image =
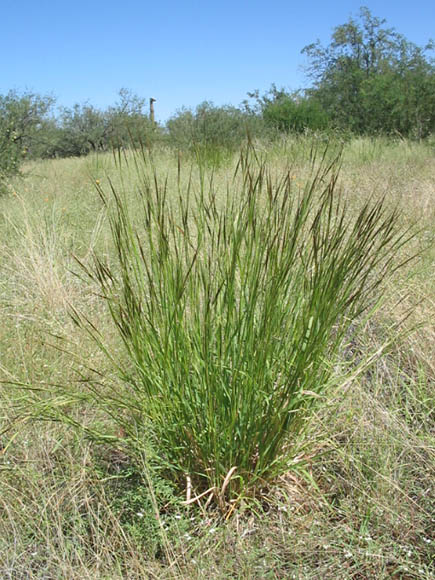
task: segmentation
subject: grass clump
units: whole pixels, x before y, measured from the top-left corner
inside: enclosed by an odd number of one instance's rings
[[[290,172],[275,178],[250,147],[242,153],[226,196],[217,199],[211,178],[208,186],[203,179],[198,190],[178,184],[178,196],[168,195],[167,186],[152,170],[144,153],[135,156],[135,166],[140,176],[138,192],[140,210],[131,211],[126,192],[113,187],[108,195],[98,188],[107,210],[115,248],[115,262],[95,255],[93,267],[82,266],[99,287],[128,355],[127,365],[117,364],[124,383],[109,394],[94,385],[90,391],[93,398],[122,428],[125,444],[135,453],[148,452],[150,436],[157,450],[158,461],[195,491],[213,497],[222,507],[258,490],[303,459],[303,433],[313,411],[333,379],[333,367],[344,338],[363,311],[373,304],[382,280],[397,266],[392,258],[409,237],[398,226],[398,213],[386,210],[382,201],[364,203],[356,215],[349,215],[336,189],[340,158],[312,149],[309,175],[304,188],[295,189]],[[97,327],[81,314],[74,314],[77,323],[86,327],[103,350],[107,349]]]

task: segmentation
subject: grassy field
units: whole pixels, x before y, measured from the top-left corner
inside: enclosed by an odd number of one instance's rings
[[[79,264],[92,269],[94,252],[112,264],[117,250],[110,228],[110,210],[98,192],[121,192],[134,224],[140,224],[141,216],[135,191],[144,172],[152,184],[155,173],[174,199],[188,188],[197,193],[206,185],[223,204],[230,187],[236,197],[242,182],[234,177],[238,155],[214,168],[167,150],[157,151],[137,171],[133,157],[127,155],[121,172],[112,154],[29,163],[0,201],[0,381],[0,578],[174,578],[427,579],[435,577],[433,530],[435,526],[434,492],[435,266],[435,150],[433,144],[357,138],[345,145],[336,190],[351,217],[368,201],[385,197],[386,208],[399,207],[399,229],[413,228],[416,236],[396,252],[397,264],[417,255],[384,281],[381,303],[372,316],[359,317],[356,334],[346,334],[332,373],[331,387],[319,394],[320,404],[312,408],[298,439],[304,455],[303,468],[279,472],[252,502],[239,501],[235,509],[220,509],[218,501],[205,505],[206,497],[186,505],[183,482],[168,476],[167,470],[130,454],[122,442],[129,440],[122,422],[125,400],[117,367],[131,362],[100,290]],[[296,199],[308,184],[311,143],[306,137],[269,144],[259,143],[254,147],[274,180],[287,174]],[[77,318],[74,311],[89,318],[110,353],[110,359]],[[99,404],[109,392],[119,393],[119,403]],[[99,391],[89,398],[88,383],[97,384]],[[152,435],[145,445],[153,448]]]

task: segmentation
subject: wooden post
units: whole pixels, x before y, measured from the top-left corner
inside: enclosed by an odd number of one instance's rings
[[[154,102],[157,100],[153,98],[150,98],[149,102],[150,104],[150,120],[153,126],[155,126],[155,119],[154,106]]]

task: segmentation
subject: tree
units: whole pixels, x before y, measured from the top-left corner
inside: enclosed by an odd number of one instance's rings
[[[421,48],[407,40],[393,29],[384,27],[386,21],[373,16],[368,8],[362,7],[358,20],[351,19],[346,23],[335,28],[330,45],[324,48],[318,41],[305,47],[302,51],[309,59],[308,74],[313,81],[313,87],[308,94],[320,103],[337,124],[358,133],[396,132],[421,138],[431,133],[435,127],[435,64],[426,54],[433,50],[433,43]]]
[[[278,89],[274,83],[271,87],[264,95],[260,95],[258,90],[248,93],[249,98],[254,99],[254,106],[248,101],[244,101],[244,105],[247,111],[258,115],[262,117],[267,127],[283,132],[290,132],[301,133],[309,129],[314,131],[327,129],[330,123],[329,117],[319,102],[311,98],[299,91],[288,92],[284,88]]]
[[[76,104],[70,109],[66,108],[62,109],[59,125],[58,137],[56,147],[56,155],[63,157],[85,155],[93,151],[105,150],[107,147],[107,142],[109,131],[109,126],[106,113],[86,103],[82,105]]]
[[[259,123],[256,117],[233,106],[217,106],[209,101],[204,101],[193,110],[185,108],[181,109],[167,121],[167,125],[170,141],[180,148],[195,149],[199,147],[206,148],[210,150],[223,149],[230,151],[238,148],[248,134],[252,136],[257,132]]]
[[[54,98],[47,96],[42,96],[29,92],[21,94],[15,91],[10,91],[5,95],[0,95],[0,181],[3,182],[6,178],[19,172],[22,161],[27,156],[32,156],[38,148],[43,137],[43,129],[48,121],[48,115],[54,103]]]
[[[159,128],[152,123],[148,115],[147,107],[147,100],[135,94],[128,89],[122,88],[119,92],[119,101],[112,107],[108,108],[108,117],[111,146],[115,147],[138,146],[142,144],[150,145],[159,135]]]

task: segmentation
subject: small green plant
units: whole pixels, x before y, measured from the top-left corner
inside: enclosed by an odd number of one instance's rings
[[[97,189],[108,211],[116,257],[116,262],[95,256],[93,268],[82,266],[97,285],[126,349],[128,364],[124,365],[106,349],[103,338],[94,324],[76,312],[74,320],[86,329],[118,367],[123,384],[112,389],[89,383],[92,401],[122,427],[125,436],[122,442],[134,454],[148,454],[151,441],[156,454],[152,459],[199,493],[206,491],[222,505],[256,491],[299,462],[304,430],[315,406],[323,399],[342,340],[363,311],[376,299],[378,287],[395,266],[394,255],[409,237],[397,227],[398,213],[386,211],[382,201],[365,203],[355,217],[350,216],[336,191],[339,158],[311,150],[311,174],[303,189],[296,190],[290,172],[276,179],[250,146],[241,155],[233,181],[224,199],[216,199],[213,184],[207,190],[204,178],[197,193],[189,187],[174,197],[152,172],[145,152],[136,155],[136,167],[141,175],[139,222],[137,208],[134,216],[124,193],[113,188],[109,196]]]
[[[125,465],[115,476],[109,477],[109,481],[105,484],[106,490],[106,497],[114,514],[122,527],[130,536],[138,548],[145,551],[154,557],[165,549],[164,542],[169,540],[173,543],[177,541],[182,532],[187,533],[188,520],[180,514],[177,508],[178,498],[173,484],[156,472],[152,473],[152,489],[144,477],[142,472],[137,466]]]

